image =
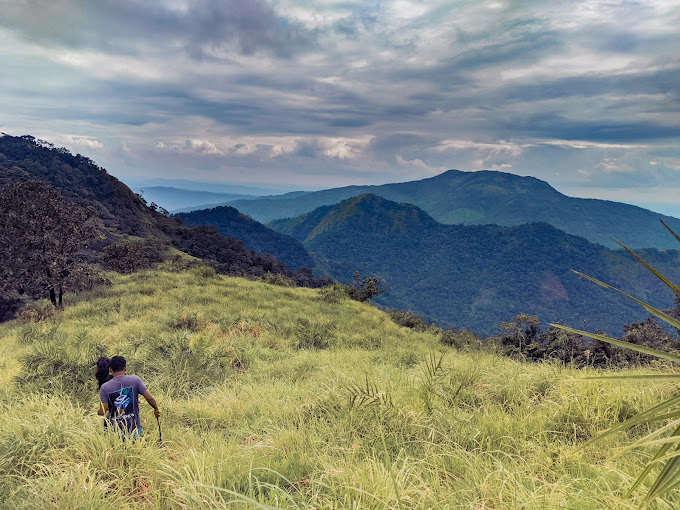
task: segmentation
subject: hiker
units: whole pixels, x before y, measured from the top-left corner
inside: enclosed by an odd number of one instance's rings
[[[143,395],[148,404],[154,408],[154,414],[158,420],[161,413],[156,401],[138,376],[126,374],[127,370],[125,357],[120,356],[113,356],[110,361],[109,369],[112,379],[100,386],[100,394],[101,406],[111,425],[117,425],[124,434],[130,434],[135,438],[140,436],[142,430],[139,412],[139,395]]]

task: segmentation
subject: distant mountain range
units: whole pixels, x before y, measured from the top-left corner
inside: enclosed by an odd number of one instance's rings
[[[170,211],[184,210],[198,206],[203,209],[208,208],[207,204],[218,203],[222,203],[235,200],[257,198],[253,195],[230,193],[220,193],[204,191],[200,191],[164,186],[146,186],[132,189],[141,195],[149,204],[154,203]]]
[[[518,313],[537,314],[542,321],[565,321],[567,325],[578,326],[584,319],[592,326],[618,334],[623,324],[644,317],[644,310],[617,294],[603,289],[571,272],[573,268],[610,283],[663,308],[671,305],[672,301],[660,282],[625,252],[611,250],[582,238],[565,233],[546,223],[534,223],[511,227],[491,225],[443,225],[415,205],[396,203],[372,194],[364,194],[333,206],[323,206],[297,218],[273,221],[270,225],[280,232],[294,237],[326,263],[326,268],[333,278],[348,282],[357,268],[363,275],[375,274],[388,281],[389,289],[376,300],[387,306],[414,311],[438,320],[445,325],[467,326],[481,333],[493,334],[500,322],[508,320]],[[680,276],[678,251],[652,250],[642,252],[647,259],[675,280]],[[647,229],[669,235],[658,222],[649,224]]]
[[[413,204],[425,211],[440,223],[474,225],[494,224],[502,226],[512,226],[535,222],[549,223],[559,229],[611,248],[619,248],[614,237],[634,248],[646,248],[675,249],[675,241],[663,231],[655,228],[660,217],[673,228],[680,230],[680,220],[628,204],[594,199],[571,198],[558,192],[547,183],[536,178],[492,171],[465,172],[450,170],[434,177],[416,181],[375,186],[352,186],[313,192],[291,194],[247,200],[232,201],[227,204],[263,223],[278,219],[295,217],[307,213],[320,206],[331,205],[358,195],[371,193],[396,202]]]
[[[95,210],[102,225],[103,237],[87,256],[93,262],[99,261],[99,250],[116,241],[130,240],[143,246],[150,260],[176,257],[179,250],[202,259],[226,274],[260,276],[268,272],[285,275],[300,284],[314,286],[322,283],[305,270],[292,271],[284,262],[293,267],[311,266],[346,283],[357,269],[364,275],[375,274],[386,279],[390,289],[376,300],[383,305],[416,311],[445,325],[467,326],[483,334],[494,333],[499,323],[519,313],[538,314],[542,321],[562,321],[577,327],[582,320],[616,335],[623,324],[646,316],[638,306],[571,273],[571,267],[615,285],[660,308],[671,306],[670,298],[659,282],[625,252],[613,250],[558,229],[556,223],[603,243],[610,232],[631,246],[676,247],[674,239],[658,224],[659,216],[680,232],[680,221],[620,203],[568,198],[540,180],[496,172],[471,173],[451,171],[430,179],[382,186],[341,188],[316,192],[303,192],[236,202],[244,212],[261,211],[254,217],[288,217],[270,222],[276,232],[226,206],[181,215],[186,224],[148,208],[130,189],[87,158],[49,146],[31,137],[0,136],[0,186],[18,181],[37,180],[50,184],[68,199]],[[680,279],[678,251],[647,249],[641,254],[673,280]],[[377,193],[360,193],[367,188]]]

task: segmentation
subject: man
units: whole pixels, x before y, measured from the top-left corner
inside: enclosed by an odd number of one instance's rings
[[[160,418],[161,412],[156,401],[140,378],[135,375],[127,375],[126,359],[121,356],[113,356],[110,363],[110,372],[112,379],[102,385],[100,389],[100,398],[103,410],[110,423],[116,426],[125,434],[130,434],[134,437],[138,437],[142,430],[139,412],[139,395],[143,395],[148,404],[153,407],[156,418]]]

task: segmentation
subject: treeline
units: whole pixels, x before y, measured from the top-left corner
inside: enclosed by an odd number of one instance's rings
[[[429,331],[440,336],[440,340],[442,344],[464,351],[474,351],[483,350],[496,352],[523,361],[534,362],[555,361],[581,368],[585,367],[600,368],[643,366],[658,363],[658,358],[595,340],[551,326],[544,328],[536,315],[518,314],[512,320],[500,323],[498,334],[483,339],[472,331],[460,328],[442,329],[410,311],[389,310],[389,315],[396,324],[420,331]],[[668,352],[680,353],[680,332],[667,330],[658,323],[655,318],[650,316],[645,320],[624,325],[623,332],[619,339],[626,342]],[[665,312],[674,317],[680,317],[680,300],[676,300],[676,307]]]

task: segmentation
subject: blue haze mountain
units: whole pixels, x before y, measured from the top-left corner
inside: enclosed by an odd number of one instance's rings
[[[171,211],[190,208],[198,206],[205,208],[205,204],[253,198],[257,198],[251,195],[232,193],[220,193],[185,189],[167,186],[148,186],[140,188],[134,188],[134,191],[139,192],[149,204],[153,202],[162,207]]]
[[[575,198],[564,195],[540,179],[493,171],[464,172],[456,170],[450,170],[434,177],[410,182],[368,186],[352,186],[298,194],[291,194],[247,200],[232,201],[227,204],[265,224],[275,219],[290,218],[307,213],[320,206],[333,204],[361,194],[371,193],[393,201],[414,204],[429,214],[440,223],[474,225],[494,224],[502,226],[512,226],[532,222],[545,222],[565,231],[611,248],[619,248],[613,236],[634,248],[653,247],[663,249],[676,249],[675,240],[664,231],[652,227],[661,218],[673,228],[680,231],[680,219],[665,216],[633,205],[603,200]]]

